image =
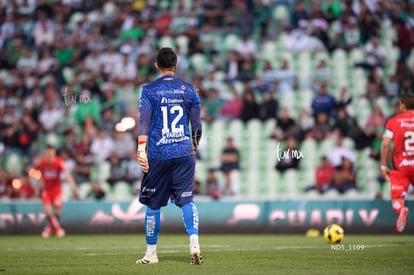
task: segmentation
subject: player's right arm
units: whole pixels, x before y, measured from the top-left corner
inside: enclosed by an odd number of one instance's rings
[[[147,91],[145,85],[142,89],[140,98],[139,103],[139,113],[138,136],[138,140],[137,159],[141,167],[146,174],[149,169],[148,159],[147,154],[147,149],[148,137],[151,123],[152,113],[151,103],[148,96]]]
[[[390,129],[389,124],[388,122],[387,125],[385,132],[384,132],[381,144],[381,152],[380,157],[381,171],[385,179],[389,181],[389,174],[390,170],[387,166],[387,160],[389,152],[390,145],[394,135],[392,130]]]

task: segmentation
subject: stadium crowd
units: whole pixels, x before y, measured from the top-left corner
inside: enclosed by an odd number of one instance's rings
[[[414,43],[414,5],[413,1],[371,0],[320,1],[236,0],[198,0],[194,1],[138,0],[99,1],[95,0],[0,0],[0,197],[31,198],[38,195],[31,186],[34,179],[31,167],[45,145],[52,144],[57,147],[67,167],[74,175],[77,182],[90,182],[92,197],[101,198],[105,196],[99,185],[102,163],[110,171],[106,181],[112,186],[126,181],[134,191],[142,175],[135,156],[136,140],[137,103],[139,87],[156,77],[153,57],[160,46],[172,45],[176,49],[179,60],[177,75],[193,83],[199,91],[203,106],[202,118],[206,124],[221,120],[229,121],[239,119],[245,122],[255,119],[276,121],[271,138],[296,146],[308,138],[320,142],[332,135],[353,139],[350,157],[340,150],[321,160],[323,167],[333,166],[332,175],[316,182],[318,190],[323,191],[326,184],[343,192],[356,186],[352,152],[370,147],[372,158],[378,159],[380,139],[388,114],[375,103],[378,98],[386,98],[392,105],[399,90],[414,88],[414,66],[409,62]],[[296,55],[303,53],[325,53],[330,56],[340,49],[349,54],[355,49],[362,49],[364,59],[354,65],[364,70],[367,80],[366,89],[359,94],[372,102],[371,113],[366,121],[359,120],[348,108],[351,102],[359,99],[344,86],[337,97],[331,90],[336,85],[331,68],[323,58],[311,71],[311,75],[305,84],[299,76],[301,72],[286,59],[278,63],[262,58],[263,46],[272,41],[282,41],[280,50]],[[206,186],[198,192],[218,198],[222,194],[232,194],[226,169],[219,169],[225,173],[225,183],[219,185],[215,176],[218,167],[210,167]],[[291,92],[296,99],[301,97],[306,88],[313,92],[311,106],[297,111],[282,106],[279,98]],[[390,64],[389,54],[383,44],[381,26],[384,21],[391,22],[395,34],[394,43],[399,55],[394,64]],[[276,163],[275,168],[281,173],[287,169],[298,169],[298,163]],[[132,118],[133,123],[126,123],[124,118]]]

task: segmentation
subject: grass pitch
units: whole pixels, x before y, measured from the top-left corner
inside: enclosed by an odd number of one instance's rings
[[[332,246],[326,243],[322,237],[308,238],[303,235],[201,235],[200,240],[204,264],[200,266],[191,266],[188,260],[189,256],[188,241],[186,235],[160,235],[158,248],[159,264],[153,265],[138,265],[134,262],[145,253],[145,235],[69,235],[62,239],[55,238],[43,239],[39,236],[0,236],[0,274],[158,274],[315,274],[414,274],[414,236],[408,235],[346,235],[342,244]]]

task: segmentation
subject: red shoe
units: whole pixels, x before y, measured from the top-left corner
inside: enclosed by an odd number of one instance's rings
[[[406,221],[409,211],[408,207],[403,207],[400,212],[399,216],[396,223],[396,228],[399,233],[403,232],[406,226]]]
[[[49,225],[48,224],[42,232],[41,235],[43,238],[47,238],[50,237],[50,236],[53,232],[53,230],[51,226]]]

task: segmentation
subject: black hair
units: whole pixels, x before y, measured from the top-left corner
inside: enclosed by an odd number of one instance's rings
[[[172,48],[168,47],[164,47],[160,49],[157,55],[156,62],[160,70],[161,69],[172,69],[176,66],[177,62],[177,58],[176,54]]]
[[[400,102],[405,105],[405,107],[409,110],[414,110],[414,95],[404,95],[400,96]]]

